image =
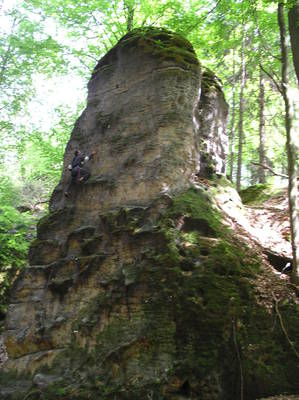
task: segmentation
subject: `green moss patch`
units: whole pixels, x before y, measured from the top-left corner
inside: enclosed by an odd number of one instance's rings
[[[269,184],[258,184],[253,186],[252,186],[240,191],[240,193],[239,193],[243,203],[249,205],[257,205],[261,204],[265,201],[271,199],[269,198],[275,197],[281,195],[284,191],[283,189],[279,188],[277,188]]]
[[[214,72],[207,68],[204,68],[202,75],[202,82],[201,86],[203,95],[207,94],[213,88],[222,94],[222,83],[220,79],[214,74]]]
[[[161,28],[149,27],[145,27],[132,30],[123,37],[99,62],[93,72],[92,77],[94,77],[101,68],[108,64],[112,64],[116,61],[118,49],[122,47],[135,52],[137,49],[141,49],[143,53],[148,53],[155,57],[159,58],[162,62],[167,61],[173,62],[185,70],[199,72],[199,65],[200,65],[194,50],[190,42],[182,36],[168,30]]]
[[[199,63],[193,48],[190,42],[181,36],[168,30],[150,27],[146,28],[138,29],[134,30],[123,37],[120,42],[120,45],[132,48],[141,48],[144,52],[153,54],[163,60],[174,61],[179,64],[184,68],[189,69],[198,69]]]

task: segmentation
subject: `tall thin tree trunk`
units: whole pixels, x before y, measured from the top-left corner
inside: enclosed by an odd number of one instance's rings
[[[246,75],[245,58],[245,34],[243,29],[241,49],[241,79],[240,86],[239,107],[239,111],[238,134],[238,155],[237,176],[237,180],[236,184],[237,192],[241,190],[242,167],[243,138],[243,125],[244,103],[244,92]]]
[[[288,14],[289,27],[289,31],[290,35],[293,60],[294,65],[297,78],[297,82],[299,85],[299,0],[297,0],[293,7],[290,10]]]
[[[265,139],[265,115],[264,111],[265,105],[265,96],[264,77],[264,73],[260,67],[259,73],[260,71],[259,82],[259,161],[260,165],[266,164],[266,160]],[[263,167],[259,167],[258,173],[258,177],[259,183],[265,183],[266,181],[265,169]],[[260,57],[261,60],[261,54]]]
[[[230,181],[233,182],[233,177],[234,161],[234,157],[235,137],[235,118],[236,98],[236,88],[235,67],[235,49],[233,49],[233,85],[232,89],[233,93],[232,101],[231,120],[230,141]]]
[[[128,1],[124,1],[124,6],[126,10],[127,14],[126,18],[127,22],[127,32],[130,32],[133,28],[134,17],[135,9],[134,4],[127,0]]]
[[[286,142],[288,161],[288,167],[289,183],[288,187],[289,207],[291,231],[291,237],[293,256],[293,261],[292,280],[295,284],[299,282],[299,228],[297,210],[297,184],[296,161],[296,153],[295,130],[293,124],[294,116],[294,112],[291,99],[290,98],[289,89],[288,58],[286,36],[286,29],[284,17],[284,3],[278,3],[278,21],[280,33],[281,54],[282,66],[282,91],[285,107],[285,125],[287,138]]]

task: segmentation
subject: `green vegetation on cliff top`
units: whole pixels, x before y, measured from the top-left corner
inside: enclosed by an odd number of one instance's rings
[[[199,62],[192,45],[189,41],[180,35],[162,28],[147,27],[135,29],[123,36],[119,43],[107,53],[99,63],[93,74],[97,71],[98,67],[104,64],[106,59],[115,52],[118,46],[123,46],[131,48],[135,53],[137,48],[142,49],[143,52],[152,54],[163,61],[172,61],[179,65],[185,69],[198,71],[199,67]]]

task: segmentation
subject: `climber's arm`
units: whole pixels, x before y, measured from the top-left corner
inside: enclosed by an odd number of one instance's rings
[[[89,156],[85,156],[83,162],[85,163],[92,159],[95,153],[95,151],[92,151],[90,155]]]

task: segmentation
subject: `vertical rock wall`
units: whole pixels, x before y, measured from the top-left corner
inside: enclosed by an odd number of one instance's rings
[[[212,71],[205,69],[202,75],[201,93],[196,114],[198,125],[200,160],[199,175],[203,177],[210,177],[215,173],[225,174],[226,170],[226,165],[228,150],[228,137],[226,132],[226,128],[228,113],[228,105],[225,100],[220,81]]]
[[[30,265],[18,280],[13,291],[6,322],[6,345],[10,358],[9,365],[23,370],[27,368],[34,369],[66,346],[71,340],[73,333],[72,325],[82,310],[92,303],[92,299],[105,292],[101,283],[119,264],[115,261],[115,257],[123,263],[131,261],[141,249],[126,249],[126,243],[120,240],[115,249],[105,227],[107,223],[107,214],[122,207],[145,207],[159,197],[181,191],[189,186],[191,177],[195,172],[199,156],[196,150],[196,133],[193,123],[194,110],[198,101],[200,86],[200,66],[189,42],[177,35],[161,30],[145,29],[128,34],[98,63],[89,82],[87,107],[76,123],[65,153],[62,178],[51,199],[49,216],[41,220],[38,226],[38,238],[30,248]],[[92,177],[84,184],[73,186],[67,199],[64,195],[70,176],[67,166],[71,162],[74,152],[78,148],[88,154],[92,151],[97,151],[89,166]]]
[[[198,158],[194,144],[193,112],[198,99],[200,87],[200,71],[199,64],[190,44],[176,35],[148,30],[146,34],[142,32],[127,35],[98,63],[89,82],[87,107],[77,122],[66,149],[62,181],[60,185],[55,191],[51,201],[52,211],[71,205],[89,215],[101,210],[125,204],[144,204],[163,193],[173,193],[187,187]],[[63,191],[69,178],[67,168],[77,147],[87,153],[95,149],[96,155],[91,165],[92,178],[87,184],[74,190],[71,201],[66,201],[63,196]]]

